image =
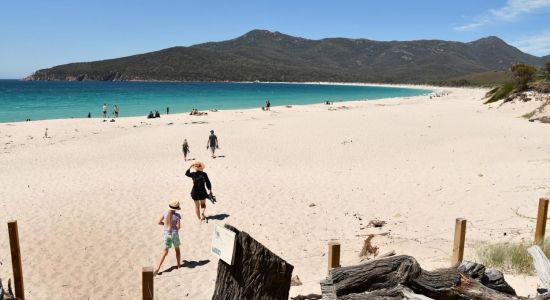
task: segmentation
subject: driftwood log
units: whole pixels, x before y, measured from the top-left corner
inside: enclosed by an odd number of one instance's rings
[[[294,267],[272,252],[245,232],[240,231],[229,225],[224,226],[236,233],[236,242],[232,265],[227,264],[221,260],[219,260],[213,300],[232,299],[236,300],[247,299],[259,299],[288,300],[292,273]]]
[[[450,268],[431,271],[423,270],[413,257],[401,255],[372,261],[358,265],[333,269],[330,274],[321,284],[322,295],[325,300],[347,299],[351,300],[368,299],[439,299],[460,300],[467,299],[486,300],[539,299],[550,299],[550,294],[546,294],[533,298],[517,297],[515,292],[506,282],[500,272],[492,270],[487,271],[484,266],[467,261]]]

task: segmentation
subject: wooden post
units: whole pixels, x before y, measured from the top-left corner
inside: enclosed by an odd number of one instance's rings
[[[330,275],[330,272],[333,268],[340,267],[340,243],[336,241],[330,241],[328,244],[328,272]]]
[[[153,271],[153,267],[143,267],[142,272],[142,288],[143,300],[153,300],[154,298],[154,292],[153,275],[154,277]]]
[[[548,209],[548,206],[549,200],[545,198],[540,198],[539,201],[537,219],[535,235],[535,244],[538,244],[544,241],[545,232],[546,226],[546,221]]]
[[[19,240],[17,220],[12,220],[8,222],[8,227],[10,247],[11,253],[13,274],[14,280],[15,292],[15,296],[23,300],[25,299],[24,290],[23,275],[21,259]]]
[[[454,239],[453,252],[451,260],[452,266],[459,262],[463,261],[464,246],[465,240],[466,226],[467,220],[462,218],[457,218],[455,222],[455,230]]]

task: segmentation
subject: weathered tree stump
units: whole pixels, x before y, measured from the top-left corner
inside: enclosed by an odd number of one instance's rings
[[[229,265],[219,259],[213,300],[222,300],[232,299],[236,300],[247,299],[275,299],[288,300],[292,273],[294,267],[272,252],[245,232],[240,231],[229,225],[224,226],[236,233],[236,242],[233,260],[233,264]]]
[[[334,269],[331,273],[321,284],[321,288],[324,300],[349,299],[435,299],[455,300],[471,299],[482,300],[541,299],[550,299],[550,294],[546,294],[533,298],[517,297],[515,292],[506,282],[500,272],[493,270],[486,271],[484,265],[468,262],[463,262],[450,268],[429,271],[423,270],[413,257],[403,255],[370,261],[364,264]]]

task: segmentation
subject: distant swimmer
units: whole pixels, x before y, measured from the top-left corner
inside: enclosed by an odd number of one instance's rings
[[[107,105],[104,103],[102,108],[103,118],[106,118],[107,116]]]
[[[181,262],[181,257],[180,248],[179,248],[181,244],[179,236],[179,232],[181,225],[180,221],[182,216],[175,211],[180,210],[180,204],[178,200],[174,200],[169,203],[168,210],[163,213],[158,222],[158,224],[164,226],[163,251],[162,251],[158,265],[154,273],[156,275],[160,273],[160,269],[167,255],[169,250],[173,245],[175,250],[177,265],[176,263],[176,268],[179,269]]]
[[[215,158],[215,150],[218,149],[218,141],[217,137],[214,133],[214,130],[211,130],[210,133],[207,144],[207,149],[210,149],[212,158]]]
[[[188,143],[186,139],[184,139],[182,147],[182,149],[184,157],[184,161],[188,160],[187,159],[187,154],[190,153],[190,148]]]

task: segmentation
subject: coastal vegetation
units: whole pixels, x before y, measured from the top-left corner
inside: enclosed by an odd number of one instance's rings
[[[486,96],[486,104],[495,102],[504,99],[505,102],[510,101],[514,98],[513,96],[528,90],[533,90],[542,93],[546,93],[550,92],[550,63],[546,63],[545,66],[539,69],[534,66],[523,64],[515,64],[510,68],[511,78],[510,80],[506,81],[489,91]]]
[[[486,104],[495,102],[499,100],[503,99],[509,96],[511,92],[515,89],[515,84],[511,81],[510,81],[503,83],[501,86],[494,88],[487,93],[487,97],[489,97],[489,99],[485,102]]]
[[[513,66],[512,66],[511,70],[516,81],[517,87],[517,89],[521,90],[525,90],[527,88],[527,84],[533,80],[533,77],[537,70],[535,67],[529,65],[523,64],[517,64]]]
[[[527,249],[533,244],[525,243],[499,243],[497,244],[492,244],[481,246],[477,248],[477,255],[481,263],[486,266],[525,274],[534,274],[534,268],[532,259],[528,254]],[[550,257],[550,243],[543,243],[539,245],[547,257]]]
[[[510,70],[497,70],[493,71],[490,71],[470,74],[453,78],[445,82],[441,82],[441,85],[460,86],[471,86],[492,87],[500,85],[512,80],[512,74]]]

